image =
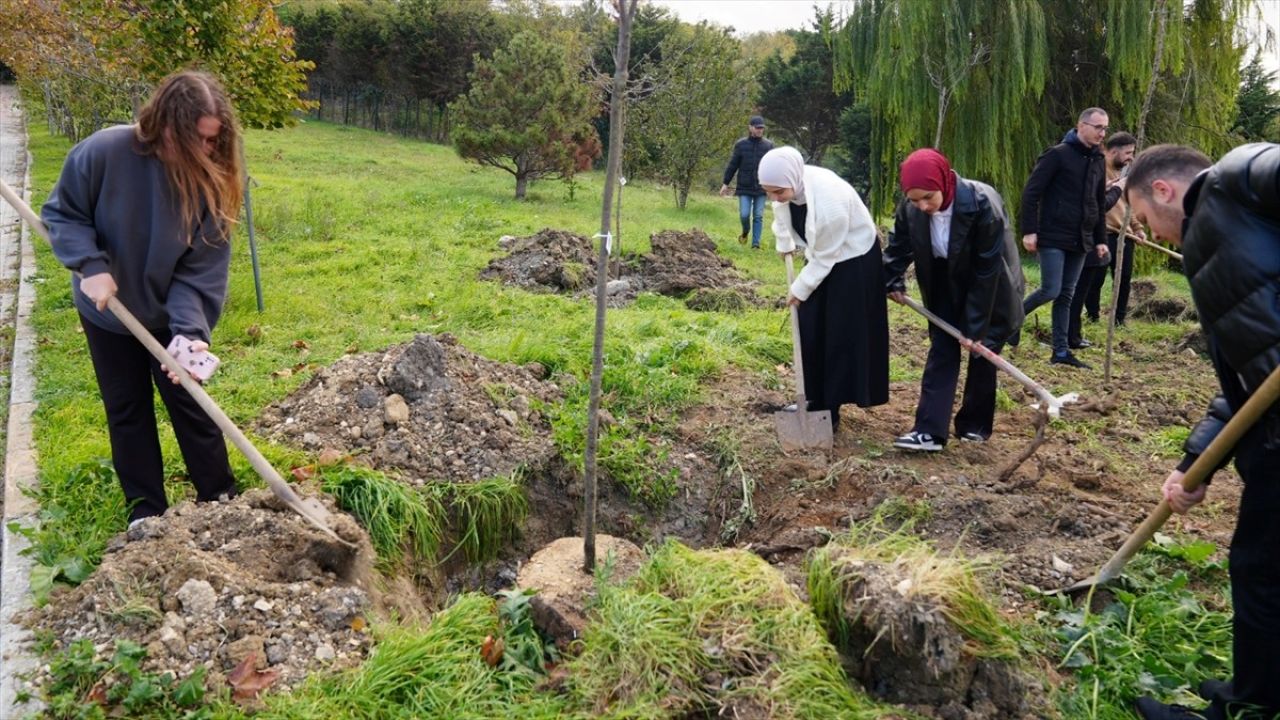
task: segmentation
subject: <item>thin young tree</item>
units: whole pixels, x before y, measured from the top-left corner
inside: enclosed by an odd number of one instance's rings
[[[600,248],[596,271],[596,309],[584,463],[584,571],[593,572],[595,567],[595,530],[597,495],[596,455],[598,442],[599,412],[603,370],[603,351],[606,309],[607,266],[609,249],[607,239],[610,229],[614,188],[619,175],[624,137],[627,81],[631,40],[630,32],[640,0],[615,0],[614,9],[618,17],[618,39],[614,59],[615,69],[610,97],[610,139],[600,225]]]

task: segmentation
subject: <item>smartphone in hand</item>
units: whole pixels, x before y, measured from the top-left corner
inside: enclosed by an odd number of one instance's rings
[[[175,335],[168,346],[167,350],[174,359],[195,378],[201,381],[207,380],[213,373],[219,364],[219,359],[214,355],[206,350],[196,351],[192,349],[193,341],[183,335]]]

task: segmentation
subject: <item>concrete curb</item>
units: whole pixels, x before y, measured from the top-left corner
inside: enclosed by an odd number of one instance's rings
[[[23,677],[39,666],[31,648],[32,633],[15,622],[16,616],[31,607],[30,576],[33,564],[31,558],[19,553],[29,545],[25,538],[9,529],[10,524],[30,525],[36,523],[38,507],[21,489],[38,485],[38,470],[32,435],[32,418],[37,404],[35,398],[35,335],[30,323],[35,297],[34,278],[37,271],[29,228],[22,224],[18,237],[21,260],[17,269],[6,263],[0,270],[0,280],[15,279],[19,281],[16,312],[13,317],[15,336],[11,369],[7,445],[5,454],[3,522],[0,526],[0,690],[0,719],[18,718],[37,711],[42,707],[34,698],[23,698],[26,687]],[[27,154],[23,181],[16,191],[23,197],[29,196],[31,157]],[[11,218],[18,223],[17,214],[5,205],[0,228]],[[27,153],[27,137],[23,129],[21,151]],[[0,260],[9,256],[9,252],[0,252]]]

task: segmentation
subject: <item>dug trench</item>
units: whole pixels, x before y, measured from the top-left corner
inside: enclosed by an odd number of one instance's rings
[[[148,648],[156,667],[179,669],[210,663],[212,686],[244,662],[290,686],[313,671],[355,665],[369,652],[365,616],[386,608],[410,618],[439,608],[449,596],[465,589],[495,591],[513,585],[520,563],[554,539],[581,533],[581,474],[555,446],[550,416],[564,400],[563,382],[538,365],[514,366],[480,357],[448,335],[422,335],[385,351],[347,356],[320,370],[293,394],[264,410],[254,429],[261,435],[314,454],[316,466],[295,469],[295,477],[341,496],[341,481],[368,470],[438,499],[449,516],[426,556],[372,572],[372,542],[353,521],[340,530],[363,551],[342,556],[261,492],[209,508],[186,505],[139,526],[113,544],[91,581],[54,599],[32,622],[57,634],[60,644],[125,636]],[[1002,376],[996,433],[986,444],[951,443],[941,454],[911,455],[891,449],[892,438],[910,428],[919,391],[914,382],[894,381],[889,405],[845,410],[831,454],[784,454],[777,443],[771,415],[788,401],[789,368],[752,371],[730,368],[707,381],[701,403],[683,412],[673,435],[653,438],[676,485],[673,499],[657,508],[636,499],[605,471],[601,475],[598,530],[643,545],[673,537],[692,547],[730,546],[748,549],[773,564],[799,597],[807,598],[805,557],[847,529],[871,521],[906,524],[944,552],[997,557],[988,581],[1002,611],[1014,617],[1035,612],[1027,589],[1055,589],[1093,572],[1157,500],[1157,485],[1176,461],[1176,431],[1193,423],[1213,393],[1213,378],[1196,352],[1177,340],[1145,345],[1121,340],[1113,389],[1104,388],[1100,374],[1054,369],[1030,346],[1012,355],[1056,394],[1076,390],[1086,400],[1048,428],[1048,442],[1006,482],[998,474],[1029,443],[1035,414],[1020,386]],[[979,661],[927,605],[894,600],[901,567],[863,561],[848,597],[881,597],[873,612],[854,606],[848,612],[880,623],[850,634],[843,648],[850,674],[877,696],[941,718],[1034,717],[1038,685],[1018,669]],[[1225,545],[1225,530],[1202,519],[1230,513],[1238,499],[1239,485],[1230,474],[1216,483],[1209,513],[1175,521],[1177,529]],[[923,366],[925,329],[918,319],[895,315],[890,343],[907,376]],[[899,673],[873,676],[857,659],[872,650],[889,653],[877,663]],[[486,543],[475,543],[476,517],[488,507]],[[481,488],[499,499],[488,506],[476,499]],[[928,672],[937,682],[916,682],[917,672]],[[876,645],[901,630],[900,641]]]

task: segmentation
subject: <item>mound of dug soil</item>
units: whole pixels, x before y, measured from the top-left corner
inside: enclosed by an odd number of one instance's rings
[[[1163,295],[1159,294],[1158,285],[1150,279],[1135,278],[1131,284],[1132,309],[1130,313],[1134,318],[1143,319],[1155,322],[1173,322],[1194,321],[1197,317],[1194,307],[1184,298]]]
[[[148,649],[143,671],[187,676],[199,665],[208,666],[207,685],[214,690],[227,686],[226,675],[252,653],[256,670],[278,675],[272,686],[294,686],[314,672],[357,665],[372,646],[363,615],[373,607],[368,582],[373,553],[364,531],[348,516],[330,507],[333,530],[358,548],[348,548],[313,527],[264,490],[254,490],[228,503],[178,504],[162,516],[147,519],[110,543],[99,569],[82,585],[53,597],[48,605],[31,613],[28,620],[34,627],[52,631],[63,646],[84,638],[92,641],[100,653],[110,656],[116,640],[127,639]]]
[[[609,282],[608,291],[611,305],[625,304],[644,291],[686,299],[686,305],[695,310],[736,311],[763,304],[751,285],[734,268],[732,262],[717,253],[715,243],[700,229],[685,232],[667,230],[650,235],[650,254],[624,256],[620,277]],[[492,261],[479,277],[496,280],[528,289],[589,295],[596,281],[595,267],[597,250],[593,249],[592,241],[574,234],[549,228],[524,238],[504,237],[498,242],[509,254]]]
[[[501,248],[508,251],[507,256],[493,260],[480,274],[481,279],[495,279],[530,290],[557,292],[576,292],[595,285],[596,252],[589,239],[569,232],[546,228],[531,236],[521,237],[504,236],[499,242]]]
[[[264,412],[256,427],[267,436],[314,451],[325,449],[360,455],[373,467],[398,469],[416,483],[431,480],[474,480],[508,474],[521,465],[542,466],[556,454],[548,424],[537,407],[560,398],[560,388],[544,379],[542,366],[521,367],[492,361],[463,349],[451,335],[417,335],[411,342],[380,352],[347,356],[317,373],[306,385]]]

